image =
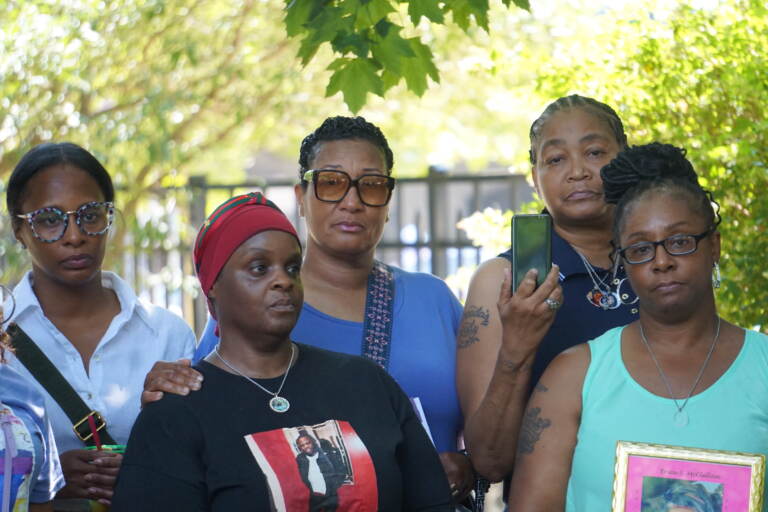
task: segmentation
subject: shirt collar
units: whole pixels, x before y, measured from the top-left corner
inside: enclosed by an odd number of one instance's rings
[[[587,273],[584,264],[579,255],[572,246],[566,240],[561,237],[553,227],[552,230],[552,259],[560,268],[561,279],[564,279],[574,274],[580,274]]]
[[[553,227],[552,230],[552,257],[553,263],[557,264],[560,268],[560,279],[563,280],[574,274],[588,274],[585,265],[580,255],[573,247],[573,246],[560,236]],[[593,266],[594,269],[599,272],[609,270]]]
[[[107,271],[101,271],[102,285],[113,290],[117,296],[121,309],[115,320],[121,325],[129,320],[135,312],[156,337],[158,334],[157,328],[151,323],[148,310],[128,284],[115,273]],[[37,309],[43,314],[41,306],[32,286],[32,272],[28,271],[13,291],[16,302],[16,307],[11,320],[21,317],[25,312]]]

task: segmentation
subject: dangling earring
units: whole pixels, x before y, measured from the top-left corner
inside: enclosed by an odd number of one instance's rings
[[[718,262],[715,262],[713,267],[712,284],[714,289],[719,289],[721,285],[721,276]]]

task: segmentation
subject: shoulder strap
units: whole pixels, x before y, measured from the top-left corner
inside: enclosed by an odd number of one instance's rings
[[[106,423],[101,414],[90,409],[50,360],[27,334],[16,323],[11,323],[6,331],[10,335],[15,355],[39,383],[62,409],[72,423],[76,436],[88,446],[94,446],[99,439],[105,444],[111,445],[116,444],[106,429]]]
[[[395,285],[393,272],[390,267],[375,259],[374,264],[368,279],[364,320],[362,347],[362,356],[371,360],[386,370],[388,369],[393,318]]]

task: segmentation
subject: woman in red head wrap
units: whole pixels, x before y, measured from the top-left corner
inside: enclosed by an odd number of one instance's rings
[[[294,228],[278,208],[259,193],[233,197],[214,211],[199,232],[193,253],[197,272],[212,315],[217,318],[221,344],[194,368],[204,376],[205,384],[199,391],[185,396],[170,394],[144,408],[132,431],[110,512],[183,510],[216,511],[251,510],[451,510],[449,487],[437,455],[404,393],[386,372],[373,363],[354,356],[335,353],[292,341],[290,335],[302,308],[303,292],[300,276],[302,253]]]

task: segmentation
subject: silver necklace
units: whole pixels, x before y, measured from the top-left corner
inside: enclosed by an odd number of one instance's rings
[[[610,277],[607,275],[602,279],[593,266],[589,262],[580,252],[576,251],[582,261],[593,284],[593,288],[587,293],[586,298],[591,304],[604,310],[615,309],[619,307],[621,303],[617,292],[611,289],[610,281],[606,284],[605,279]]]
[[[286,369],[279,387],[275,393],[269,390],[251,378],[247,376],[221,356],[218,350],[218,344],[214,349],[216,356],[231,370],[240,376],[244,378],[268,394],[272,396],[268,403],[270,408],[275,412],[280,413],[284,413],[290,409],[290,403],[286,398],[279,395],[285,383],[292,364],[295,352],[295,344],[291,342],[291,355]]]
[[[684,409],[700,381],[713,353],[716,344],[719,338],[721,323],[720,317],[718,315],[716,332],[708,353],[691,388],[681,406],[672,392],[671,387],[646,337],[641,322],[639,323],[639,327],[641,338],[655,364],[665,386],[677,409],[673,417],[673,422],[676,427],[685,427],[688,423],[689,419],[687,413]]]

